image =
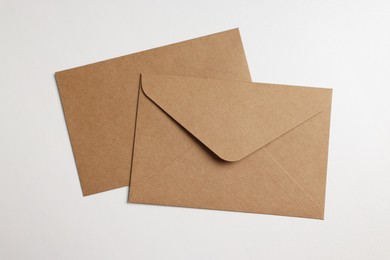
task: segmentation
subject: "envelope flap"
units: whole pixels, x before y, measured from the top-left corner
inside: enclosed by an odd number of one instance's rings
[[[237,161],[245,157],[321,112],[331,103],[332,89],[302,87],[233,81],[229,81],[183,77],[142,74],[142,89],[146,96],[175,120],[220,158],[227,161]]]

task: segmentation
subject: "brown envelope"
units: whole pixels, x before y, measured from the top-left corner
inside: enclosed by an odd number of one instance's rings
[[[323,219],[332,90],[328,89],[252,83],[228,80],[217,80],[183,77],[142,74],[142,89],[139,100],[129,198],[128,202],[248,212],[314,218]]]
[[[175,75],[194,76],[208,78],[251,80],[245,55],[238,29],[227,31],[171,45],[113,59],[56,73],[56,79],[67,124],[69,134],[81,184],[83,195],[88,195],[112,189],[129,185],[136,110],[140,76],[140,72],[145,72]]]

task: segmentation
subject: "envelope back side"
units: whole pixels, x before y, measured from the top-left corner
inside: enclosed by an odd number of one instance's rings
[[[332,90],[327,88],[318,88],[208,79],[160,75],[152,75],[142,74],[142,88],[139,99],[129,202],[258,213],[324,219],[325,194]]]
[[[245,55],[238,29],[227,31],[138,53],[59,72],[55,74],[74,155],[82,189],[84,196],[129,185],[132,153],[140,73],[150,73],[201,77],[203,78],[251,80]]]

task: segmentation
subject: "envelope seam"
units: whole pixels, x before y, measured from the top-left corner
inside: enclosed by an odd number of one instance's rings
[[[158,173],[154,174],[147,179],[150,180],[155,177],[160,173],[164,172],[167,168],[182,158],[195,147],[195,145],[191,145],[191,147],[184,152],[181,156],[173,161],[167,165],[160,171]],[[217,197],[205,184],[204,186],[203,182],[198,182],[200,183],[193,183],[190,185],[195,185],[201,189],[209,194],[209,196],[213,197],[215,201],[216,199],[217,201]],[[148,182],[149,181],[145,180],[138,186],[140,187],[145,186]],[[257,205],[258,205],[258,202],[247,199],[243,199],[247,202],[251,202]],[[230,193],[226,194],[230,199],[231,200],[235,200],[234,195],[233,197]],[[208,209],[213,209],[215,208],[209,207],[202,207],[202,205],[198,205],[195,207],[198,207]],[[182,191],[186,192],[187,191],[179,186],[178,188]],[[172,206],[174,205],[166,204],[166,206]],[[232,171],[233,170],[230,170],[225,173],[228,173]],[[174,176],[177,176],[177,173],[174,173]],[[130,198],[132,194],[132,192],[131,191],[130,194]],[[240,212],[246,212],[244,211],[237,211]],[[182,205],[182,207],[187,207],[183,205]],[[223,209],[218,209],[221,210]]]
[[[194,146],[195,145],[191,145],[188,149],[183,152],[179,157],[175,159],[171,162],[165,166],[160,170],[156,173],[148,177],[147,180],[142,181],[140,182],[142,183],[138,184],[138,188],[140,188],[145,185],[148,181],[156,176],[161,172],[162,172],[171,165],[180,159],[191,150]],[[131,197],[133,193],[133,192],[130,186],[130,189],[129,202]]]
[[[267,149],[263,148],[264,152],[270,156],[271,158],[279,167],[293,182],[307,197],[311,200],[320,211],[321,215],[323,212],[319,204],[306,192],[288,172],[276,159],[272,154],[267,151]]]

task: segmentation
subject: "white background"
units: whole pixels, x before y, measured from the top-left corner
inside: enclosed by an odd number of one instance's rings
[[[390,259],[390,1],[333,0],[329,1],[274,1],[126,1],[36,0],[32,1],[0,0],[0,259],[276,259]],[[56,71],[213,33],[236,27],[240,28],[253,81],[326,87],[334,88],[325,219],[324,221],[297,218],[203,210],[126,204],[128,188],[121,189],[83,198],[80,187],[56,85],[52,74]]]

